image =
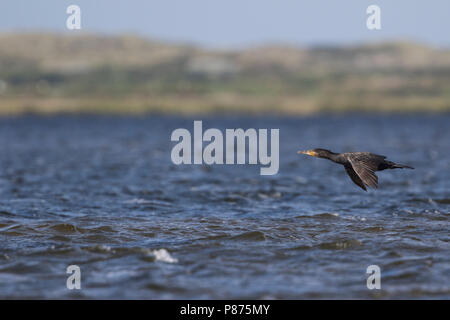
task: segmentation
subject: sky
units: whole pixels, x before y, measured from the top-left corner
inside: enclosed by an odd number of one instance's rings
[[[327,45],[344,45],[362,42],[398,40],[416,41],[439,47],[450,48],[450,0],[442,0],[417,1],[411,0],[223,0],[70,0],[41,0],[37,1],[23,0],[1,0],[0,5],[0,32],[11,31],[31,31],[80,32],[67,30],[66,25],[67,14],[65,9],[73,3],[81,7],[81,32],[114,34],[132,33],[154,39],[198,44],[207,47],[217,47],[221,48],[242,47],[271,43],[285,43],[302,46]],[[373,3],[381,8],[381,30],[368,30],[366,26],[366,8]]]

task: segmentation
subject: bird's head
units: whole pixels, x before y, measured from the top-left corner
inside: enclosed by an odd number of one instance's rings
[[[305,154],[313,157],[324,158],[329,158],[330,155],[334,153],[330,151],[331,150],[316,148],[318,149],[314,149],[303,151],[299,151],[296,153],[301,154]]]

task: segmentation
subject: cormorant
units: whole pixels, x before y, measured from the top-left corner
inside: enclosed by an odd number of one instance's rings
[[[406,165],[398,164],[384,159],[387,157],[385,156],[364,152],[335,153],[328,150],[319,148],[305,151],[299,151],[296,153],[309,155],[315,157],[327,159],[339,164],[342,164],[353,182],[367,192],[366,186],[374,188],[377,188],[378,178],[373,172],[388,169],[405,168],[414,169],[414,168]]]

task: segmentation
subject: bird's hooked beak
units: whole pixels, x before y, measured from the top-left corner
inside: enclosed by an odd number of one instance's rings
[[[299,151],[296,153],[301,154],[305,154],[313,157],[317,157],[318,156],[317,152],[316,152],[312,150],[308,150],[306,151]]]

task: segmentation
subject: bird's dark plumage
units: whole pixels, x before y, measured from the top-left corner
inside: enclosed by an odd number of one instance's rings
[[[379,171],[387,169],[404,168],[414,169],[412,167],[388,161],[385,156],[375,154],[367,152],[334,153],[334,152],[324,149],[314,149],[306,151],[299,151],[298,153],[306,154],[311,156],[328,159],[336,163],[342,164],[353,182],[367,192],[366,186],[374,188],[377,188],[378,182],[378,178],[375,173],[375,171]]]

